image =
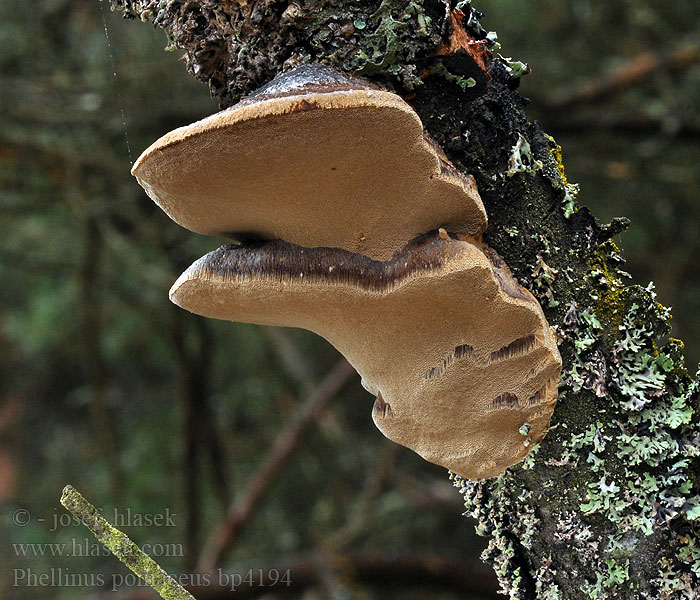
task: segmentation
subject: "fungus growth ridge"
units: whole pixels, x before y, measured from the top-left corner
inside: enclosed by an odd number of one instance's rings
[[[399,96],[324,67],[307,65],[280,76],[234,107],[164,136],[143,153],[132,170],[150,197],[178,223],[197,232],[232,237],[244,243],[224,246],[195,262],[172,286],[170,299],[187,310],[209,317],[252,323],[306,328],[329,340],[361,374],[364,387],[377,397],[371,414],[377,426],[389,438],[469,479],[492,478],[523,458],[546,433],[556,399],[561,362],[553,334],[536,299],[515,280],[499,256],[481,241],[487,218],[473,179],[456,169],[426,133],[416,112]]]

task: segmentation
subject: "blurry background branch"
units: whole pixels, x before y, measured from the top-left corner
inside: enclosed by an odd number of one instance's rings
[[[247,525],[269,488],[285,466],[298,446],[305,432],[312,424],[318,414],[338,392],[356,373],[345,359],[341,359],[333,368],[318,386],[298,408],[284,428],[280,432],[264,459],[259,470],[246,486],[243,498],[230,508],[223,523],[217,525],[206,545],[206,550],[199,562],[198,568],[199,572],[210,573],[220,567],[223,559],[235,542],[242,529]]]
[[[579,83],[573,88],[563,88],[553,91],[545,100],[539,102],[548,110],[557,110],[566,111],[583,104],[592,104],[611,99],[616,94],[622,93],[632,86],[643,82],[655,72],[661,72],[672,73],[679,70],[688,68],[700,62],[700,46],[696,43],[688,43],[666,54],[660,54],[652,51],[648,51],[634,57],[610,73],[589,81]]]

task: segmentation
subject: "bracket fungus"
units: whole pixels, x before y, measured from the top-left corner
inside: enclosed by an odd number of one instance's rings
[[[323,67],[305,66],[281,76],[233,108],[166,135],[144,152],[133,171],[150,196],[178,223],[201,233],[222,234],[248,241],[222,247],[195,262],[173,285],[169,298],[179,306],[202,316],[252,323],[306,328],[329,340],[361,374],[364,387],[377,397],[372,413],[376,425],[389,438],[469,479],[491,478],[522,459],[545,434],[556,401],[561,362],[553,334],[536,299],[516,281],[498,255],[480,240],[487,218],[472,178],[461,175],[428,138],[416,113],[400,97]]]
[[[415,111],[396,94],[374,88],[370,84],[319,66],[303,66],[284,74],[234,106],[195,123],[170,132],[151,145],[135,162],[132,172],[150,196],[175,222],[197,233],[242,239],[280,239],[307,247],[337,247],[385,261],[395,250],[422,233],[442,227],[477,238],[486,227],[486,215],[473,178],[464,176],[451,165],[438,146],[428,138]]]

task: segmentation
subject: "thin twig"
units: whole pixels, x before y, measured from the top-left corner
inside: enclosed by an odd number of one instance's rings
[[[183,489],[186,518],[185,538],[187,545],[187,558],[192,561],[200,549],[201,478],[200,461],[201,450],[204,446],[201,408],[208,394],[208,349],[204,336],[204,329],[200,325],[199,318],[193,319],[181,312],[173,313],[172,341],[179,363],[178,371],[180,375],[179,387],[183,416],[182,424],[183,468]],[[185,566],[189,571],[195,564],[189,562]],[[191,331],[194,335],[188,335]]]
[[[311,392],[314,379],[312,370],[300,350],[294,342],[285,328],[277,327],[265,327],[264,332],[266,336],[272,343],[274,351],[278,358],[283,369],[294,381],[298,386],[301,393],[306,395]]]
[[[655,54],[651,52],[645,52],[633,58],[610,74],[606,74],[594,80],[571,89],[564,89],[556,91],[543,104],[550,109],[568,109],[581,104],[589,104],[600,101],[616,93],[620,92],[641,81],[653,72],[664,69],[676,69],[700,62],[700,46],[695,43],[689,43],[665,55]]]
[[[318,413],[345,384],[356,371],[343,358],[332,369],[317,388],[299,408],[297,412],[286,427],[281,431],[263,462],[259,470],[249,483],[242,499],[230,508],[223,525],[218,525],[205,546],[205,550],[199,562],[199,571],[209,573],[216,570],[257,508],[271,484],[296,449],[303,435],[314,421]]]
[[[386,439],[382,444],[382,448],[377,454],[372,470],[368,473],[361,491],[356,500],[352,509],[348,511],[349,517],[344,525],[330,536],[323,546],[337,552],[353,543],[364,531],[372,516],[372,508],[380,494],[386,482],[393,473],[397,458],[402,448],[401,446]]]
[[[89,406],[99,443],[98,447],[108,468],[110,491],[112,497],[117,503],[121,503],[123,486],[123,475],[120,462],[120,449],[113,411],[108,402],[108,382],[102,348],[102,339],[104,326],[103,313],[104,300],[101,264],[104,247],[97,220],[90,212],[88,204],[80,191],[84,174],[77,165],[68,165],[67,171],[74,193],[71,202],[74,212],[80,216],[84,223],[84,246],[78,278],[80,293],[80,307],[82,314],[82,328],[83,372],[90,391]]]
[[[201,488],[199,462],[200,436],[198,404],[198,392],[194,380],[197,376],[192,370],[192,366],[185,356],[182,363],[188,371],[183,373],[185,380],[181,392],[183,415],[182,429],[184,450],[183,463],[183,487],[186,518],[185,533],[187,552],[188,557],[185,566],[189,571],[193,565],[196,554],[199,550],[201,499],[200,494]]]
[[[305,353],[291,334],[289,328],[279,327],[263,327],[266,336],[272,343],[272,347],[281,367],[285,373],[296,385],[296,397],[307,397],[316,389],[318,378]],[[333,437],[340,433],[340,427],[333,413],[328,412],[318,415],[318,424],[323,434],[327,436]]]
[[[61,504],[80,520],[96,537],[103,544],[122,562],[138,576],[148,583],[164,600],[195,600],[193,596],[164,571],[155,561],[148,556],[132,541],[125,534],[114,527],[101,516],[96,508],[85,499],[79,492],[69,485],[64,488],[61,498]]]
[[[200,408],[201,416],[202,434],[208,455],[207,456],[210,464],[215,493],[220,504],[223,510],[230,505],[230,495],[229,490],[232,484],[227,474],[225,466],[226,460],[224,450],[212,411],[210,406],[209,397],[205,397]]]

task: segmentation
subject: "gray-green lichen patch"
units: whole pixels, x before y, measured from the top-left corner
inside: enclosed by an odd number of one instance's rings
[[[499,61],[491,62],[488,93],[470,102],[451,97],[455,108],[445,111],[445,105],[419,97],[416,105],[429,130],[443,146],[453,162],[475,177],[490,220],[485,239],[503,256],[517,278],[537,296],[558,335],[564,366],[558,403],[548,435],[525,461],[494,482],[473,483],[454,478],[464,495],[468,513],[477,519],[479,532],[491,539],[483,557],[495,566],[504,592],[512,598],[690,598],[686,590],[699,588],[696,540],[700,538],[698,523],[698,390],[684,369],[681,349],[675,341],[667,341],[669,312],[654,299],[652,289],[625,285],[620,252],[609,239],[627,228],[623,218],[601,227],[577,201],[578,187],[567,180],[559,145],[525,117],[524,106],[510,88],[511,78]],[[429,77],[427,85],[439,98],[443,86]],[[523,532],[523,523],[537,533]]]
[[[533,280],[537,288],[538,296],[543,296],[546,301],[546,305],[552,308],[558,306],[559,301],[555,299],[552,286],[559,271],[547,264],[541,254],[537,254],[537,261],[533,267],[531,272]]]
[[[405,46],[402,32],[408,28],[415,28],[413,32],[430,40],[431,18],[418,3],[412,2],[404,3],[403,10],[396,10],[397,5],[387,0],[383,0],[377,10],[361,22],[366,23],[363,48],[358,49],[354,56],[346,57],[343,62],[346,69],[360,75],[369,76],[381,74],[388,72],[401,78],[408,90],[421,83],[415,68],[407,69],[405,64],[412,61],[403,61]],[[319,46],[320,51],[325,50]]]
[[[229,106],[284,71],[304,63],[321,63],[384,83],[389,87],[409,92],[423,86],[425,73],[429,72],[465,90],[478,86],[484,75],[468,56],[436,58],[436,51],[449,40],[453,24],[450,14],[456,3],[448,0],[259,0],[255,2],[215,2],[204,0],[110,0],[112,7],[123,12],[126,17],[148,21],[164,29],[168,36],[168,48],[185,50],[184,61],[191,74],[208,85],[213,96],[218,97],[223,108]],[[479,22],[480,13],[467,4],[461,2],[464,15],[462,24],[467,33],[491,50],[498,46],[495,33],[484,31]],[[525,63],[503,58],[498,59],[513,81],[517,80],[527,69]]]
[[[499,55],[499,60],[503,61],[509,74],[511,78],[516,79],[522,77],[530,72],[530,67],[525,63],[521,61]]]
[[[421,84],[422,63],[444,42],[450,30],[449,3],[445,0],[420,1],[382,0],[360,1],[326,0],[260,0],[256,2],[225,2],[170,0],[111,0],[112,7],[124,12],[125,16],[152,22],[166,31],[170,47],[184,50],[187,68],[194,76],[208,85],[213,95],[219,98],[222,106],[228,106],[289,68],[311,62],[326,64],[409,90]]]
[[[579,192],[579,188],[578,184],[570,183],[567,179],[563,162],[562,149],[551,136],[545,136],[550,143],[550,152],[556,164],[557,170],[559,174],[559,178],[552,178],[553,186],[563,191],[563,196],[561,200],[561,204],[564,215],[567,219],[577,210],[576,201]]]
[[[685,370],[679,343],[673,339],[660,346],[670,315],[668,310],[656,302],[652,287],[623,287],[619,280],[603,281],[598,275],[593,281],[600,299],[590,308],[581,309],[571,302],[559,329],[562,348],[573,350],[562,384],[562,402],[570,403],[569,395],[590,391],[599,419],[579,426],[567,421],[560,421],[533,456],[495,482],[473,483],[452,477],[464,495],[468,513],[479,520],[479,532],[492,537],[483,557],[495,565],[505,593],[514,598],[692,598],[688,591],[700,589],[700,552],[697,546],[697,524],[700,519],[700,496],[691,465],[700,455],[700,430],[697,419],[699,380],[691,380]],[[546,586],[553,570],[567,568],[557,560],[559,542],[567,547],[562,552],[575,551],[589,572],[578,574],[576,585],[583,595],[564,594],[556,577]],[[554,479],[563,478],[581,501],[558,514],[544,514],[542,498],[547,482],[541,480],[544,473]],[[519,557],[519,547],[533,550],[533,533],[526,528],[542,528],[546,516],[555,546],[546,549],[545,559],[525,570]],[[531,489],[521,472],[541,470],[543,462],[549,468],[540,474],[538,485]],[[668,541],[659,556],[655,543],[661,531]],[[517,514],[517,530],[512,524]],[[537,595],[530,595],[533,584]]]
[[[468,482],[454,478],[465,497],[467,512],[478,520],[478,531],[491,539],[483,557],[495,567],[504,593],[512,598],[654,598],[675,599],[692,598],[688,591],[700,589],[698,481],[698,388],[686,372],[679,343],[667,339],[669,312],[655,301],[653,289],[625,285],[620,252],[608,239],[626,228],[624,218],[602,227],[576,201],[578,187],[567,180],[559,145],[524,118],[523,106],[503,96],[509,80],[494,60],[489,94],[467,105],[458,116],[447,114],[430,122],[451,159],[476,177],[490,220],[487,240],[506,260],[516,276],[538,297],[558,335],[564,366],[558,403],[547,438],[522,463],[494,482]],[[450,136],[446,121],[461,137]]]
[[[542,168],[542,163],[533,157],[530,144],[526,138],[520,132],[516,143],[512,148],[508,163],[507,175],[511,176],[519,172],[533,172]]]
[[[462,75],[458,75],[451,73],[444,63],[445,62],[438,62],[431,67],[431,75],[440,77],[459,86],[464,91],[477,85],[476,80],[472,77],[466,77]]]

